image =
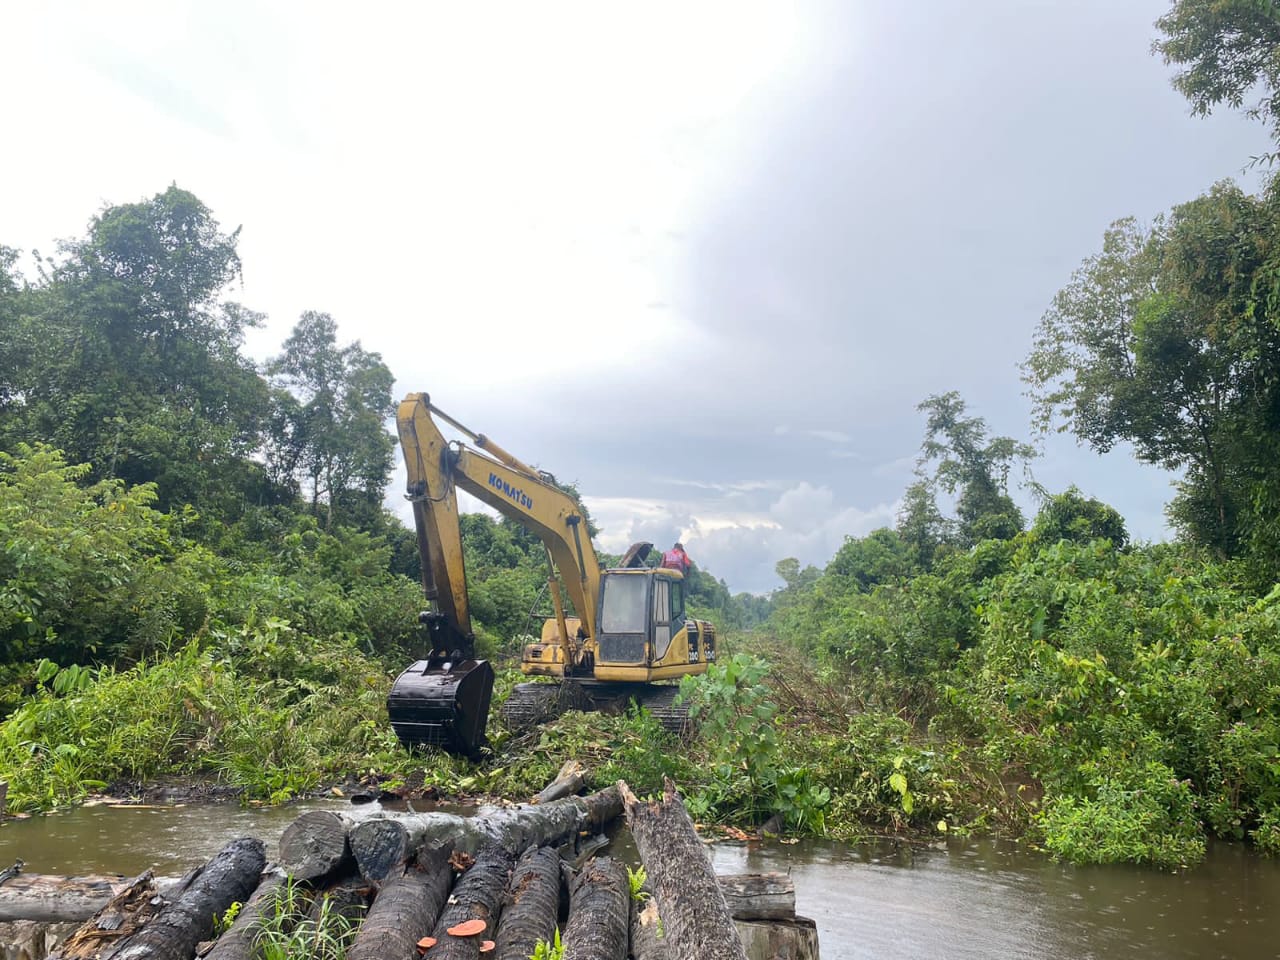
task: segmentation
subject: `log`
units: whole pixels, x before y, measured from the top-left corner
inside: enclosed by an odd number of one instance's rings
[[[585,778],[583,767],[579,761],[570,759],[565,762],[554,780],[549,784],[534,798],[533,803],[537,804],[546,803],[576,794],[583,787]]]
[[[499,810],[482,817],[466,818],[440,813],[384,816],[361,821],[350,831],[349,842],[361,874],[368,881],[376,885],[398,875],[415,852],[423,847],[446,846],[473,855],[492,846],[500,847],[513,858],[528,847],[551,845],[564,838],[576,838],[579,829],[597,830],[622,814],[621,799],[615,787],[586,797],[570,797],[544,804],[516,806]]]
[[[335,874],[348,863],[350,854],[348,840],[350,821],[333,811],[316,810],[302,814],[287,827],[281,836],[279,862],[284,871],[298,880],[316,881]]]
[[[478,960],[482,941],[494,939],[499,922],[505,892],[515,859],[513,855],[499,846],[492,846],[480,854],[456,883],[452,894],[433,931],[438,943],[429,952],[431,960]],[[479,935],[460,937],[448,934],[449,929],[471,919],[484,920],[486,929]]]
[[[27,920],[45,922],[82,922],[90,917],[130,883],[130,879],[122,876],[97,876],[67,877],[55,875],[23,873],[0,884],[0,922]],[[176,887],[180,879],[155,877],[155,882],[161,894]]]
[[[527,960],[532,955],[539,940],[552,943],[559,915],[561,887],[560,857],[551,847],[531,847],[519,858],[506,889],[495,942],[494,960]]]
[[[88,960],[110,956],[117,944],[145,926],[166,902],[159,894],[152,873],[149,869],[129,883],[117,893],[87,921],[75,930],[51,956],[51,960],[74,960],[79,957]]]
[[[819,960],[818,936],[815,922],[807,918],[797,917],[789,920],[751,921],[735,921],[735,925],[742,939],[748,960]]]
[[[650,803],[638,800],[623,781],[618,784],[625,806],[627,820],[650,882],[674,960],[747,960],[741,939],[735,928],[709,858],[671,781],[665,778],[663,800]]]
[[[445,851],[428,850],[420,854],[415,864],[403,870],[399,876],[386,882],[377,895],[346,954],[348,960],[418,960],[417,941],[432,929],[448,895],[453,876]]]
[[[116,960],[188,960],[195,955],[197,944],[211,937],[215,918],[222,915],[233,902],[246,900],[257,886],[265,865],[265,850],[262,841],[255,838],[242,838],[231,842],[205,864],[190,875],[183,889],[150,922],[117,946],[110,956]]]
[[[230,928],[223,932],[206,955],[204,960],[249,960],[255,955],[256,939],[263,920],[274,916],[279,906],[279,895],[286,880],[282,872],[267,873],[240,910]]]
[[[656,902],[650,893],[645,899],[633,900],[631,906],[631,955],[634,960],[671,960],[670,943],[663,934],[664,930],[660,920]]]
[[[795,918],[795,892],[794,883],[788,875],[776,872],[761,874],[720,875],[717,879],[733,920],[789,920]]]
[[[569,915],[562,939],[564,950],[561,960],[626,960],[629,945],[630,905],[629,885],[626,869],[620,861],[606,857],[591,860],[572,880]]]
[[[339,915],[357,925],[366,917],[374,889],[359,876],[344,878],[334,882],[315,896],[307,915],[308,920],[319,921],[323,913],[330,916]]]
[[[0,922],[0,960],[44,960],[60,941],[74,932],[78,924],[72,923],[53,923],[26,921]]]

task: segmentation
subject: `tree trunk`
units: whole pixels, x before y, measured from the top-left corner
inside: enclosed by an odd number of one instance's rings
[[[500,847],[513,857],[531,846],[552,845],[564,838],[576,838],[580,829],[598,829],[621,814],[621,799],[615,787],[584,797],[571,797],[539,805],[522,805],[497,811],[484,817],[466,818],[440,813],[385,816],[361,821],[350,832],[350,844],[362,876],[375,885],[397,874],[416,850],[429,846],[447,846],[473,855],[491,846]]]
[[[374,890],[368,883],[358,876],[348,876],[332,883],[322,891],[316,893],[307,915],[308,919],[317,921],[326,910],[329,916],[340,915],[358,926],[366,917]]]
[[[279,895],[286,880],[283,874],[273,873],[265,877],[240,910],[230,928],[220,935],[203,960],[251,960],[255,955],[255,941],[264,918],[273,916],[278,907]]]
[[[743,942],[748,960],[819,960],[818,939],[816,924],[810,919],[798,917],[790,920],[748,921],[734,921]]]
[[[567,760],[562,767],[554,780],[549,784],[534,798],[533,803],[538,804],[546,803],[575,794],[584,786],[584,771],[580,762],[576,760]]]
[[[480,955],[482,941],[495,939],[504,897],[515,857],[503,848],[495,846],[482,852],[457,882],[447,905],[436,924],[433,934],[438,942],[430,951],[430,960],[476,960]],[[480,935],[459,937],[448,934],[448,929],[473,918],[483,920],[488,925]]]
[[[346,955],[348,960],[418,960],[417,941],[431,930],[448,896],[453,877],[444,851],[426,851],[416,864],[385,884],[375,898]]]
[[[529,960],[539,939],[552,944],[558,919],[561,892],[560,857],[551,847],[530,848],[519,859],[508,883],[497,931],[494,960]]]
[[[717,879],[730,913],[734,920],[769,920],[776,919],[789,920],[795,918],[795,889],[793,880],[785,874],[775,872],[762,874],[721,875]]]
[[[734,926],[725,900],[706,852],[683,805],[676,794],[674,784],[665,780],[663,801],[651,803],[639,801],[623,782],[618,783],[632,834],[655,896],[674,960],[747,960],[741,940]]]
[[[349,855],[348,834],[351,823],[339,814],[329,811],[316,810],[302,814],[285,829],[280,841],[280,864],[286,873],[299,880],[315,881],[337,873],[346,864]]]
[[[197,944],[211,937],[215,917],[221,916],[234,901],[245,901],[258,885],[265,865],[264,845],[259,839],[243,838],[230,843],[184,881],[184,888],[146,925],[118,945],[110,955],[115,960],[189,960],[194,957]]]
[[[569,916],[562,939],[564,950],[562,960],[626,960],[629,942],[630,912],[629,884],[626,869],[620,861],[606,857],[589,861],[572,882]]]
[[[45,960],[61,941],[75,931],[77,923],[51,923],[27,921],[0,922],[0,960]]]
[[[164,905],[156,886],[152,872],[148,870],[136,878],[117,893],[85,923],[75,930],[51,956],[51,960],[76,960],[110,956],[117,944],[144,926]]]

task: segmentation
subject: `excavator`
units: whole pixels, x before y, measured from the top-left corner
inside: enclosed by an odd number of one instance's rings
[[[494,678],[492,664],[475,656],[456,491],[463,490],[536,535],[544,545],[548,567],[547,590],[555,613],[542,624],[540,638],[522,649],[521,672],[551,681],[517,684],[503,707],[503,717],[511,727],[532,725],[565,709],[620,710],[633,703],[648,708],[668,729],[681,730],[685,717],[671,680],[704,673],[716,657],[716,633],[711,623],[686,616],[684,576],[679,571],[645,565],[650,543],[633,544],[617,569],[601,569],[580,504],[549,475],[528,465],[482,434],[475,433],[436,407],[426,393],[410,393],[398,407],[397,426],[407,472],[407,497],[412,504],[425,596],[431,608],[420,615],[431,652],[401,672],[388,695],[387,710],[394,731],[405,747],[433,746],[458,755],[477,756],[483,748]],[[440,428],[442,422],[466,438],[447,441]]]

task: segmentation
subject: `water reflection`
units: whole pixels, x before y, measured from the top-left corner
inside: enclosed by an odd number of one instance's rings
[[[1133,867],[1073,868],[1021,852],[1011,844],[954,840],[932,847],[850,847],[829,843],[712,844],[710,851],[718,872],[788,872],[795,880],[799,912],[817,921],[824,958],[1035,958],[1041,960],[1146,956],[1168,958],[1280,958],[1280,863],[1260,858],[1235,844],[1212,847],[1204,866],[1180,875]],[[254,834],[272,845],[289,821],[308,808],[339,809],[355,818],[377,813],[378,805],[351,806],[338,802],[313,802],[281,808],[242,808],[237,806],[137,807],[89,807],[0,825],[0,868],[21,856],[30,872],[57,873],[119,872],[131,875],[151,866],[160,874],[178,875],[236,837]],[[614,844],[620,855],[634,858],[623,833]]]

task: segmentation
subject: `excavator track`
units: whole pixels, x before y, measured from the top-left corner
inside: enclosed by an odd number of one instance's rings
[[[503,721],[510,730],[524,730],[553,719],[569,710],[594,711],[617,714],[623,713],[631,703],[647,708],[664,729],[678,736],[686,736],[691,727],[686,703],[676,703],[679,688],[675,685],[608,683],[590,680],[568,680],[557,682],[522,683],[515,686],[500,710]]]

